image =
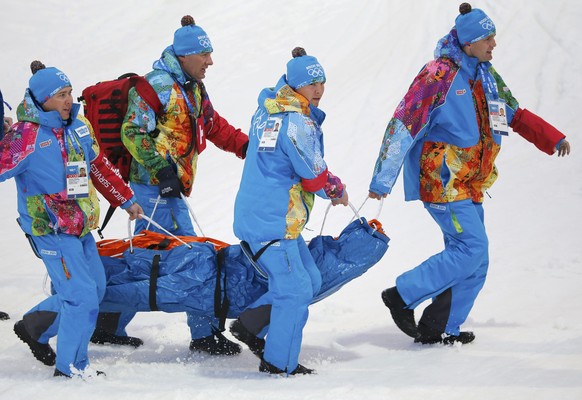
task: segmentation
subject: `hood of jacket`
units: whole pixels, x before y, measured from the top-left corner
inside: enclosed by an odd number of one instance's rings
[[[69,119],[65,121],[63,120],[58,111],[45,111],[34,101],[29,89],[26,89],[24,98],[17,108],[16,114],[19,122],[29,122],[44,126],[51,128],[60,128],[69,124],[76,119],[80,109],[80,105],[76,103],[72,104],[71,113]]]
[[[435,49],[434,54],[435,59],[443,57],[450,59],[462,70],[466,72],[470,77],[476,78],[478,68],[481,67],[487,70],[492,66],[490,62],[481,62],[475,57],[468,56],[462,49],[459,42],[456,29],[454,27],[449,33],[439,40]]]
[[[174,52],[172,46],[168,46],[162,53],[161,57],[153,63],[153,69],[163,71],[167,73],[176,81],[182,86],[192,79],[186,75],[182,69],[178,59]]]

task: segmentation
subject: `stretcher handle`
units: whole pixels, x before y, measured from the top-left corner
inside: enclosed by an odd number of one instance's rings
[[[190,249],[192,249],[192,246],[181,239],[164,228],[156,222],[154,221],[149,217],[142,214],[140,214],[140,217],[145,220],[152,224],[156,227],[161,230],[168,235],[177,240],[188,247]],[[132,242],[133,236],[131,224],[131,220],[128,220],[128,234],[130,245],[130,252],[133,253],[133,244]]]
[[[378,211],[374,219],[378,220],[380,216],[381,211],[383,206],[384,198],[381,198],[380,200],[380,204],[378,210]],[[358,211],[358,214],[370,197],[368,196],[367,195],[364,201],[357,211]],[[354,221],[353,220],[353,217],[352,219],[350,222]]]
[[[201,235],[205,237],[205,235],[196,217],[193,209],[186,197],[183,193],[180,193],[182,199],[186,205],[193,220],[198,228],[199,231]],[[159,194],[157,198],[149,220],[148,221],[148,225],[146,226],[146,230],[149,230],[149,227],[152,222],[155,213],[161,198]]]
[[[193,209],[186,197],[183,193],[180,193],[181,197],[185,203],[195,223],[198,228],[201,235],[201,236],[206,237],[196,217]]]
[[[323,232],[324,227],[329,211],[332,206],[332,203],[330,202],[327,207],[325,213],[322,223],[321,229],[319,235],[321,236]],[[361,221],[359,222],[363,223],[363,221],[359,214],[359,210],[357,210],[351,202],[348,202],[348,204],[354,213],[354,216],[350,222],[353,221],[354,217],[356,217]]]
[[[151,220],[149,221],[148,222],[147,227],[146,225],[146,230],[149,230],[150,225],[156,211],[159,203],[161,199],[161,197],[162,196],[158,195],[157,199],[151,214],[150,217]]]

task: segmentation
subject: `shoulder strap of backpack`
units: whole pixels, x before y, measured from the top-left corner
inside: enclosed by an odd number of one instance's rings
[[[159,117],[163,112],[163,106],[159,99],[157,94],[154,89],[149,83],[143,76],[134,76],[129,78],[133,81],[133,85],[140,96],[154,111]]]

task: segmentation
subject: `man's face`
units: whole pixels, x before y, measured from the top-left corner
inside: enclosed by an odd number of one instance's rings
[[[496,47],[495,34],[471,44],[467,45],[463,48],[464,52],[471,57],[475,57],[481,62],[489,61],[493,59],[492,50]]]
[[[55,94],[51,97],[43,104],[42,108],[46,111],[58,111],[62,119],[65,120],[69,119],[72,107],[73,101],[72,92],[72,88],[69,86],[62,89]]]
[[[309,101],[312,106],[318,107],[320,101],[324,93],[325,89],[325,84],[321,82],[310,84],[295,90],[304,97]]]
[[[211,65],[213,65],[213,61],[210,53],[202,53],[198,54],[193,54],[185,56],[178,56],[182,69],[190,78],[194,78],[195,80],[200,81],[205,78],[206,69]]]

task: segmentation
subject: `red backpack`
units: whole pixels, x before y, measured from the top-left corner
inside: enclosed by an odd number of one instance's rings
[[[84,115],[90,122],[94,130],[96,138],[102,151],[109,160],[119,171],[124,180],[128,181],[132,156],[122,143],[120,132],[128,107],[128,92],[134,86],[142,99],[153,109],[157,116],[163,115],[163,107],[154,89],[144,77],[133,73],[127,73],[114,80],[100,82],[83,90],[82,96],[77,99],[84,104]],[[97,231],[102,238],[101,232],[113,214],[114,208],[110,207],[103,222],[102,227]]]
[[[122,143],[120,132],[128,107],[128,92],[134,86],[141,98],[153,109],[158,117],[163,111],[163,107],[155,91],[143,76],[132,73],[121,75],[117,80],[100,82],[83,90],[82,96],[77,99],[84,104],[84,116],[90,121],[101,149],[112,164],[117,167],[124,180],[128,181],[131,155]]]

